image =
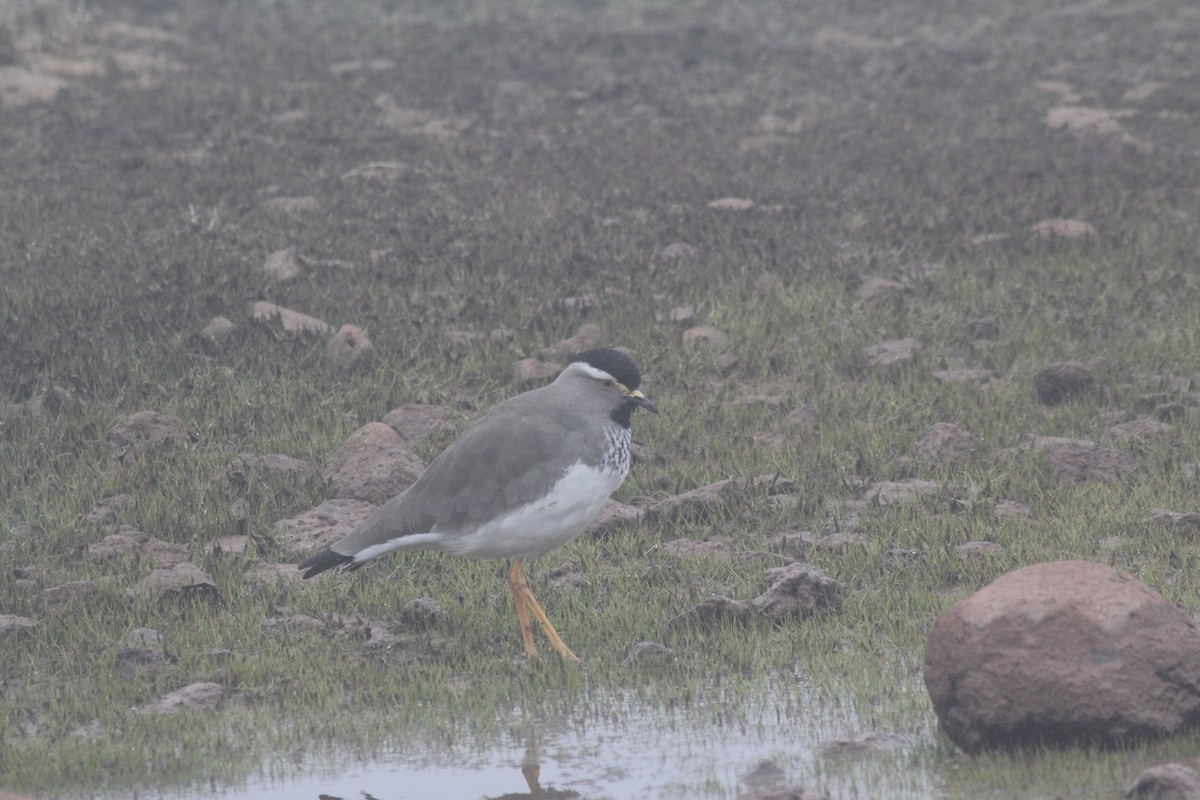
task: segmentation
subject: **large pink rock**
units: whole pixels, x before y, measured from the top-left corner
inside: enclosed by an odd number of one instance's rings
[[[1144,583],[1101,564],[1083,561],[1065,561],[1034,565],[1006,574],[972,596],[955,604],[937,619],[927,641],[923,676],[943,731],[961,748],[971,753],[992,746],[1081,741],[1108,744],[1165,735],[1200,722],[1200,630],[1195,622]]]
[[[323,475],[333,497],[363,500],[378,505],[383,504],[415,482],[426,466],[405,444],[395,430],[381,422],[372,422],[355,431],[334,453]]]

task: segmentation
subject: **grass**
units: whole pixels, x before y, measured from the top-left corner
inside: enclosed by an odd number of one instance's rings
[[[1018,14],[981,3],[937,11],[915,2],[849,12],[836,4],[745,11],[636,2],[595,6],[358,7],[334,18],[300,1],[251,9],[195,7],[136,20],[183,36],[163,52],[187,66],[153,89],[130,88],[119,72],[77,83],[56,102],[12,112],[0,141],[0,398],[17,404],[59,385],[69,398],[57,415],[0,414],[0,555],[0,610],[37,619],[38,626],[0,641],[0,787],[67,796],[254,774],[266,759],[322,751],[381,752],[399,729],[444,747],[503,736],[511,710],[548,724],[621,697],[704,722],[769,706],[913,735],[914,745],[871,760],[792,762],[790,772],[844,796],[1091,796],[1114,793],[1144,766],[1194,752],[1195,736],[1119,752],[1072,751],[962,758],[940,737],[919,677],[925,635],[939,611],[1005,572],[1036,561],[1091,557],[1135,574],[1193,615],[1200,609],[1196,541],[1145,521],[1154,508],[1194,511],[1200,444],[1194,390],[1199,370],[1194,102],[1183,91],[1196,36],[1131,29],[1120,50],[1086,45],[1107,30],[1103,12]],[[240,452],[285,453],[321,465],[353,430],[403,402],[434,402],[480,410],[519,390],[508,365],[570,335],[585,321],[637,352],[663,415],[634,424],[648,455],[617,496],[661,498],[722,478],[779,473],[798,482],[795,505],[778,505],[752,488],[701,520],[655,522],[578,542],[532,566],[533,588],[584,666],[523,660],[500,565],[422,554],[389,560],[351,577],[269,588],[246,583],[241,562],[211,555],[208,543],[231,532],[249,533],[255,556],[291,562],[272,525],[325,499],[320,477],[290,481],[238,465]],[[803,555],[848,588],[840,611],[798,624],[697,624],[681,614],[713,593],[748,599],[765,589],[763,570],[790,560],[770,545],[773,533],[849,524],[857,480],[938,479],[943,488],[911,505],[861,510],[858,543]],[[138,501],[114,520],[186,547],[219,588],[219,605],[152,604],[124,593],[153,567],[138,558],[92,563],[82,551],[106,533],[83,518],[100,499],[125,492]],[[1028,433],[1100,439],[1106,411],[1147,413],[1170,400],[1185,404],[1170,434],[1124,445],[1141,467],[1115,484],[1065,485],[1039,458],[1012,451]],[[1041,118],[1054,99],[1033,86],[1049,76],[1072,83],[1091,105],[1119,107],[1122,91],[1151,78],[1169,84],[1122,124],[1154,151],[1046,129]],[[381,367],[347,379],[327,369],[323,340],[296,338],[251,324],[248,309],[260,298],[368,331]],[[417,596],[434,597],[444,614],[391,649],[365,650],[357,634],[268,636],[262,621],[286,614],[388,618]],[[109,49],[102,22],[135,17],[127,10],[35,15],[24,3],[4,9],[0,23],[66,58],[83,42]],[[190,443],[113,463],[104,437],[123,416],[147,408],[181,417]],[[1101,391],[1052,409],[1035,402],[1031,377],[1050,361],[1100,358]],[[475,119],[466,132],[446,142],[384,126],[374,99],[386,91],[398,105]],[[957,469],[914,462],[915,443],[937,421],[958,423],[981,441],[975,460]],[[161,717],[138,711],[168,691],[202,679],[222,683],[231,699],[222,712]],[[162,631],[170,663],[159,676],[121,674],[115,655],[136,626]],[[309,266],[297,280],[275,284],[258,270],[268,253],[292,245],[313,260],[345,259],[355,267]],[[863,347],[904,336],[924,342],[913,363],[887,373],[867,364]],[[682,304],[728,335],[720,348],[686,345],[667,312]],[[1057,216],[1087,219],[1098,234],[1085,242],[1034,242],[1027,226]],[[758,151],[738,146],[766,113],[807,119],[801,132]],[[95,601],[68,613],[43,608],[40,590],[76,579],[96,582]],[[886,43],[861,51],[815,46],[819,29],[847,29]],[[722,535],[730,550],[703,557],[668,556],[665,542]],[[1200,21],[1183,4],[1162,1],[1137,13],[1195,33]],[[820,412],[820,435],[789,440],[786,414],[806,402]],[[271,194],[318,197],[318,214],[283,216],[260,205]],[[933,371],[962,364],[996,371],[987,385],[939,383]],[[239,328],[214,355],[194,335],[217,313]],[[389,57],[396,69],[330,79],[330,62]],[[859,283],[877,274],[906,284],[900,298],[861,301]],[[626,658],[643,638],[671,646],[677,658],[654,666]],[[410,166],[397,180],[341,177],[372,160]],[[587,579],[577,590],[546,582],[546,573],[566,559]],[[743,196],[779,210],[716,211],[708,201]],[[957,546],[985,539],[1002,547],[986,559],[964,559]],[[993,506],[1011,499],[1029,506],[1028,519],[994,518]],[[663,261],[658,250],[676,240],[695,246],[694,257]],[[979,342],[969,326],[989,315],[997,336]],[[298,127],[271,121],[295,108],[310,114]],[[451,439],[450,431],[420,445],[428,459]],[[600,299],[586,310],[560,302],[590,292]],[[1010,234],[992,245],[967,244],[982,233]]]

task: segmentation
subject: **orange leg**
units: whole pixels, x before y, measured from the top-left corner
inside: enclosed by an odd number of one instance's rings
[[[536,655],[536,647],[534,643],[528,614],[532,614],[548,638],[551,647],[565,659],[578,662],[580,660],[559,637],[549,619],[532,594],[524,578],[521,559],[514,559],[508,574],[509,587],[513,595],[521,628],[526,654],[531,657]]]

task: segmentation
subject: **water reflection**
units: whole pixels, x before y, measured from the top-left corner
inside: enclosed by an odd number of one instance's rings
[[[485,800],[567,800],[581,797],[580,793],[570,790],[561,790],[550,787],[542,788],[539,783],[540,773],[540,766],[535,763],[526,763],[521,766],[521,773],[529,789],[529,793],[508,793],[501,795],[485,797]]]
[[[829,755],[817,745],[833,738],[859,735],[863,729],[851,706],[793,685],[754,696],[720,697],[682,709],[645,698],[588,696],[588,702],[566,712],[548,713],[513,708],[507,728],[452,737],[415,729],[398,730],[383,711],[375,722],[393,738],[361,749],[281,755],[263,762],[261,776],[221,785],[219,775],[202,787],[165,786],[138,793],[138,798],[292,800],[305,797],[332,800],[511,800],[528,798],[541,800],[642,798],[731,800],[763,778],[755,765],[771,761],[770,785],[801,785],[830,797],[881,796],[892,798],[926,798],[937,795],[934,776],[927,769],[933,746],[932,730],[904,739],[893,748],[852,757]],[[129,797],[88,792],[87,798]]]

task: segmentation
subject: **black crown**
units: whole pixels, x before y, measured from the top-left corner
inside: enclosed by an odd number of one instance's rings
[[[586,351],[577,355],[571,359],[571,363],[582,362],[607,373],[620,383],[630,390],[636,389],[640,383],[641,377],[639,367],[630,357],[619,351],[607,348],[601,348]]]

